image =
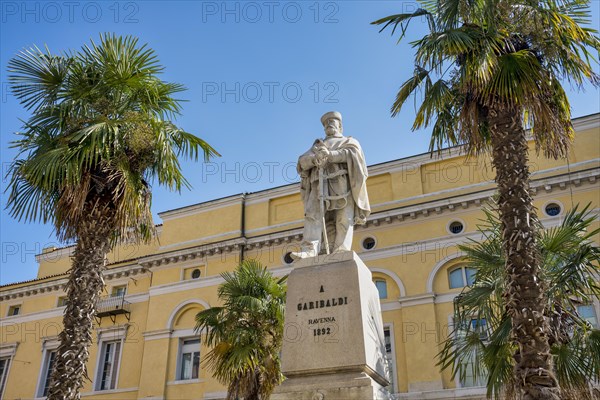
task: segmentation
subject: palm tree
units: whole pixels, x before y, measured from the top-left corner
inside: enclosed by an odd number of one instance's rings
[[[182,85],[162,81],[158,76],[162,69],[154,52],[145,45],[138,46],[138,39],[107,34],[101,36],[99,45],[93,42],[80,50],[58,55],[36,47],[22,51],[9,61],[8,68],[12,92],[33,115],[24,123],[23,131],[13,145],[19,152],[9,169],[10,181],[7,206],[12,216],[21,220],[51,222],[60,241],[76,241],[69,280],[66,285],[67,297],[60,342],[49,389],[48,399],[77,399],[87,373],[88,348],[91,344],[95,302],[105,286],[102,277],[106,255],[116,243],[131,240],[151,240],[154,229],[150,207],[152,179],[172,190],[190,186],[182,174],[178,156],[197,160],[201,153],[205,159],[217,154],[206,142],[176,126],[171,120],[181,111],[180,101],[172,96],[184,90]]]
[[[273,390],[283,379],[280,367],[279,354],[282,346],[286,292],[285,281],[287,277],[276,279],[257,260],[244,260],[233,273],[226,272],[221,275],[225,281],[218,289],[218,295],[224,306],[211,308],[196,314],[196,329],[205,332],[207,345],[213,347],[203,361],[213,372],[213,376],[228,387],[227,400],[234,400],[241,398],[248,400],[268,399]]]
[[[554,363],[554,371],[561,388],[561,399],[592,399],[589,382],[600,383],[600,331],[579,315],[578,306],[590,304],[600,296],[600,287],[595,279],[600,275],[600,247],[591,241],[600,230],[587,231],[596,220],[596,216],[585,207],[581,212],[576,207],[565,215],[561,225],[541,232],[538,243],[541,269],[540,274],[546,282],[546,295],[545,313],[550,322],[549,342]],[[483,377],[487,374],[488,397],[504,395],[509,398],[516,393],[516,382],[512,373],[514,362],[512,355],[516,346],[510,341],[510,331],[513,321],[506,310],[504,294],[506,282],[505,258],[502,253],[501,223],[494,212],[486,210],[486,221],[479,227],[483,240],[458,247],[465,255],[465,266],[477,270],[473,285],[462,292],[455,300],[454,330],[445,341],[439,356],[439,365],[444,369],[451,369],[454,376],[459,376],[463,379],[467,376]]]
[[[581,27],[589,22],[589,0],[425,0],[422,7],[413,13],[392,15],[373,22],[384,27],[401,28],[402,39],[411,20],[421,18],[427,21],[430,33],[411,43],[416,49],[414,74],[400,88],[391,110],[393,116],[397,115],[410,96],[422,89],[422,98],[412,129],[433,125],[430,150],[439,149],[445,144],[463,145],[469,156],[491,151],[499,195],[498,205],[503,237],[502,247],[506,257],[506,308],[512,320],[512,340],[518,344],[515,354],[515,374],[525,399],[558,399],[558,382],[553,372],[549,343],[549,321],[544,317],[545,285],[539,274],[540,256],[537,251],[536,213],[530,193],[528,160],[527,127],[536,145],[547,157],[565,157],[573,134],[569,103],[560,79],[581,86],[587,80],[598,87],[600,79],[592,70],[590,49],[600,50],[600,41],[591,28]]]

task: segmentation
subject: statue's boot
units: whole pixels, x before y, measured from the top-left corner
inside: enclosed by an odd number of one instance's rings
[[[303,242],[301,245],[301,251],[297,252],[291,252],[290,256],[295,260],[306,258],[314,257],[318,255],[319,251],[319,241],[310,241],[308,242]]]

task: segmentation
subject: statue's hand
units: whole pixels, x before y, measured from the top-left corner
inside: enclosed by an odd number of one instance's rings
[[[316,167],[321,167],[327,164],[329,156],[330,156],[330,151],[325,147],[320,147],[315,153],[314,163]]]
[[[327,157],[320,157],[316,156],[314,160],[314,162],[315,166],[319,168],[324,167],[327,163]]]

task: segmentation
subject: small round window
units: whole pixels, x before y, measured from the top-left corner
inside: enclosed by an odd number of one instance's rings
[[[191,274],[192,279],[197,279],[201,276],[201,272],[200,269],[194,269]]]
[[[295,261],[294,260],[291,255],[291,252],[287,252],[284,256],[284,262],[287,264],[291,264]]]
[[[550,216],[555,216],[559,215],[561,211],[561,207],[559,204],[555,203],[550,203],[548,204],[547,204],[544,210],[547,215]]]
[[[376,247],[376,242],[375,238],[371,237],[366,237],[362,242],[362,247],[366,250],[370,250]]]
[[[463,223],[459,221],[455,221],[451,223],[450,224],[448,228],[449,230],[452,234],[457,234],[461,233],[464,229]]]

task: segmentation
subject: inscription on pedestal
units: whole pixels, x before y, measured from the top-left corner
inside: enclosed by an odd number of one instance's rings
[[[365,370],[373,371],[385,377],[384,372],[381,368],[381,344],[383,337],[378,295],[369,270],[354,253],[349,252],[343,260],[321,264],[309,264],[293,270],[288,279],[288,290],[286,320],[286,331],[282,361],[283,372],[288,376],[318,371]]]
[[[307,318],[307,324],[309,329],[312,333],[312,337],[329,336],[324,342],[336,343],[339,339],[335,338],[339,329],[338,330],[337,319],[333,316],[320,316],[312,318]],[[297,311],[303,311],[323,309],[348,305],[348,296],[321,299],[316,299],[311,301],[297,303]],[[320,285],[319,293],[325,293],[324,285]]]
[[[307,261],[294,269],[288,278],[288,289],[285,321],[286,329],[282,352],[282,370],[287,379],[277,391],[287,400],[306,400],[314,398],[315,392],[333,400],[359,399],[372,400],[384,398],[384,387],[388,384],[381,316],[378,293],[369,270],[354,252],[339,254],[340,260],[333,261],[318,259]]]

